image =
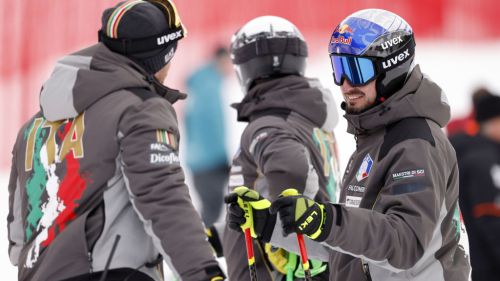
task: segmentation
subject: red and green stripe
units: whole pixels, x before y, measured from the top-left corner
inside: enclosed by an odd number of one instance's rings
[[[107,35],[112,38],[116,38],[118,37],[117,33],[118,25],[124,14],[134,6],[138,4],[144,2],[141,0],[131,0],[124,3],[115,9],[108,20],[107,27]]]
[[[157,142],[162,143],[164,143],[170,146],[175,149],[177,148],[177,142],[174,134],[164,130],[157,130]]]

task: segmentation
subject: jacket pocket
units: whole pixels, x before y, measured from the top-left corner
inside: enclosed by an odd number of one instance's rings
[[[105,224],[105,220],[104,201],[88,213],[85,223],[85,231],[87,250],[87,257],[89,264],[89,272],[92,273],[93,271],[93,251],[95,246],[97,242],[101,236],[104,229]]]

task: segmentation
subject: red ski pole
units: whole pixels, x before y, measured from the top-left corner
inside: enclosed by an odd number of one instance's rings
[[[297,239],[299,247],[302,264],[304,271],[305,279],[306,281],[310,281],[312,280],[312,276],[311,274],[307,251],[305,244],[304,237],[303,239],[303,234],[299,233],[297,233]],[[298,191],[295,189],[285,189],[281,194],[281,196],[295,196],[300,195]]]
[[[243,209],[246,221],[241,227],[244,233],[245,237],[247,255],[247,259],[250,273],[250,281],[257,281],[257,276],[255,264],[254,250],[253,246],[253,242],[251,234],[251,229],[253,220],[253,216],[252,211],[250,204],[249,204],[238,197],[237,202],[239,206]]]

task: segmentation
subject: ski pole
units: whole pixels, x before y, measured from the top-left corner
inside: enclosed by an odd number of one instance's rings
[[[297,239],[300,251],[301,258],[305,276],[305,280],[310,281],[312,280],[312,274],[311,276],[310,266],[304,239],[303,234],[299,233],[297,233]]]
[[[304,270],[305,280],[307,281],[311,281],[312,279],[307,251],[302,233],[297,233],[297,240],[299,247],[302,264]],[[295,196],[300,195],[298,191],[295,189],[285,189],[281,194],[281,196]]]
[[[250,228],[246,228],[245,231],[245,239],[246,243],[247,257],[250,274],[250,280],[253,281],[257,281],[257,277],[255,265],[254,251],[253,246],[253,241],[250,232]]]
[[[107,273],[109,269],[110,264],[112,260],[116,249],[121,237],[120,235],[116,235],[112,248],[104,268],[103,274],[101,276],[100,281],[105,281],[107,276]]]
[[[247,259],[250,273],[250,281],[257,281],[257,275],[255,265],[255,261],[253,244],[253,240],[251,234],[251,225],[253,221],[253,216],[251,210],[251,206],[240,198],[238,197],[237,201],[239,206],[243,209],[246,222],[240,227],[243,229],[245,237],[247,255]]]

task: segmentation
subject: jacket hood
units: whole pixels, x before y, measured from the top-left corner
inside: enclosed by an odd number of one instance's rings
[[[100,43],[75,53],[65,56],[58,61],[49,79],[44,84],[40,96],[40,104],[44,117],[51,122],[76,117],[101,98],[111,93],[128,88],[147,88],[163,96],[172,103],[181,98],[185,98],[184,94],[164,86],[152,76],[148,75],[140,66],[128,58],[113,52]]]
[[[436,122],[441,128],[445,127],[450,119],[450,107],[446,96],[440,87],[427,77],[421,73],[418,64],[414,69],[405,85],[397,92],[384,102],[366,111],[359,114],[350,114],[346,113],[344,116],[348,122],[348,133],[355,134],[362,134],[377,130],[405,118],[416,117],[422,117]]]
[[[291,75],[274,79],[260,83],[252,88],[247,94],[241,103],[233,104],[233,107],[237,109],[238,113],[238,121],[243,121],[247,122],[253,117],[263,112],[272,111],[292,111],[298,113],[311,121],[319,127],[328,130],[333,130],[338,121],[338,114],[333,97],[330,91],[322,86],[318,79],[310,79],[300,76]]]

